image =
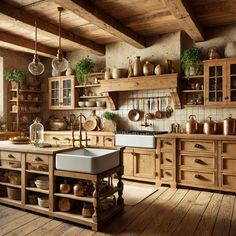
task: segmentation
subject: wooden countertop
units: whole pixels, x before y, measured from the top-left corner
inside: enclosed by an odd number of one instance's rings
[[[114,132],[102,131],[88,131],[87,134],[92,135],[105,135],[114,136],[115,134]],[[71,134],[72,131],[70,130],[66,130],[64,131],[44,131],[44,134],[56,134],[60,135],[61,133],[61,135],[66,134]],[[75,133],[79,133],[79,130],[75,130]],[[86,131],[82,131],[83,134]]]
[[[13,132],[5,131],[1,131],[0,134],[0,136],[10,136],[8,135],[12,136],[16,136],[20,135],[20,132]]]
[[[178,134],[174,133],[171,133],[167,134],[157,135],[154,137],[159,138],[175,138],[192,139],[203,139],[220,140],[224,141],[225,140],[232,140],[236,141],[236,135],[224,135],[218,134],[220,135],[215,135],[197,134],[183,134],[185,133]]]
[[[26,152],[29,153],[52,154],[63,151],[69,150],[73,150],[72,146],[63,146],[57,147],[55,146],[43,148],[36,147],[32,144],[13,144],[9,141],[0,141],[0,150],[3,151],[5,150],[10,151]]]

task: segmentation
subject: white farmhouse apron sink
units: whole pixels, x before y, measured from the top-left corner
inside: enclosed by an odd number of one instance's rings
[[[60,170],[69,171],[80,172],[84,173],[97,174],[113,168],[119,165],[120,163],[120,151],[118,150],[101,149],[89,148],[81,148],[83,149],[79,149],[71,151],[64,152],[56,154],[56,169]]]

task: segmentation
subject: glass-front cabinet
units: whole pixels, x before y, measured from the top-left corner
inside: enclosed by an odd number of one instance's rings
[[[52,77],[48,79],[49,83],[49,109],[53,110],[60,109],[70,109],[74,108],[74,80],[75,80],[74,76],[62,76],[58,77]]]
[[[236,103],[236,58],[226,58],[222,59],[209,60],[204,61],[204,70],[205,90],[205,106],[218,105],[228,105]]]

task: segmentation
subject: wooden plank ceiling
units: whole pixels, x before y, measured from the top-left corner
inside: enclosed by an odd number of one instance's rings
[[[123,41],[137,48],[142,48],[146,47],[146,38],[158,35],[183,30],[195,41],[204,41],[204,31],[209,27],[216,27],[220,25],[236,24],[236,1],[220,0],[132,0],[42,0],[2,0],[0,3],[0,47],[26,52],[33,53],[34,33],[34,22],[36,17],[38,24],[38,32],[39,54],[49,57],[53,57],[58,47],[58,14],[57,7],[61,6],[65,9],[62,13],[62,47],[65,52],[76,50],[81,48],[96,54],[101,55],[105,55],[105,45],[119,41]]]

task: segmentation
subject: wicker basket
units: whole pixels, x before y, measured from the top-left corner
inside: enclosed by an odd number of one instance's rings
[[[22,190],[18,189],[7,187],[7,194],[9,199],[16,200],[21,200],[21,191]]]

